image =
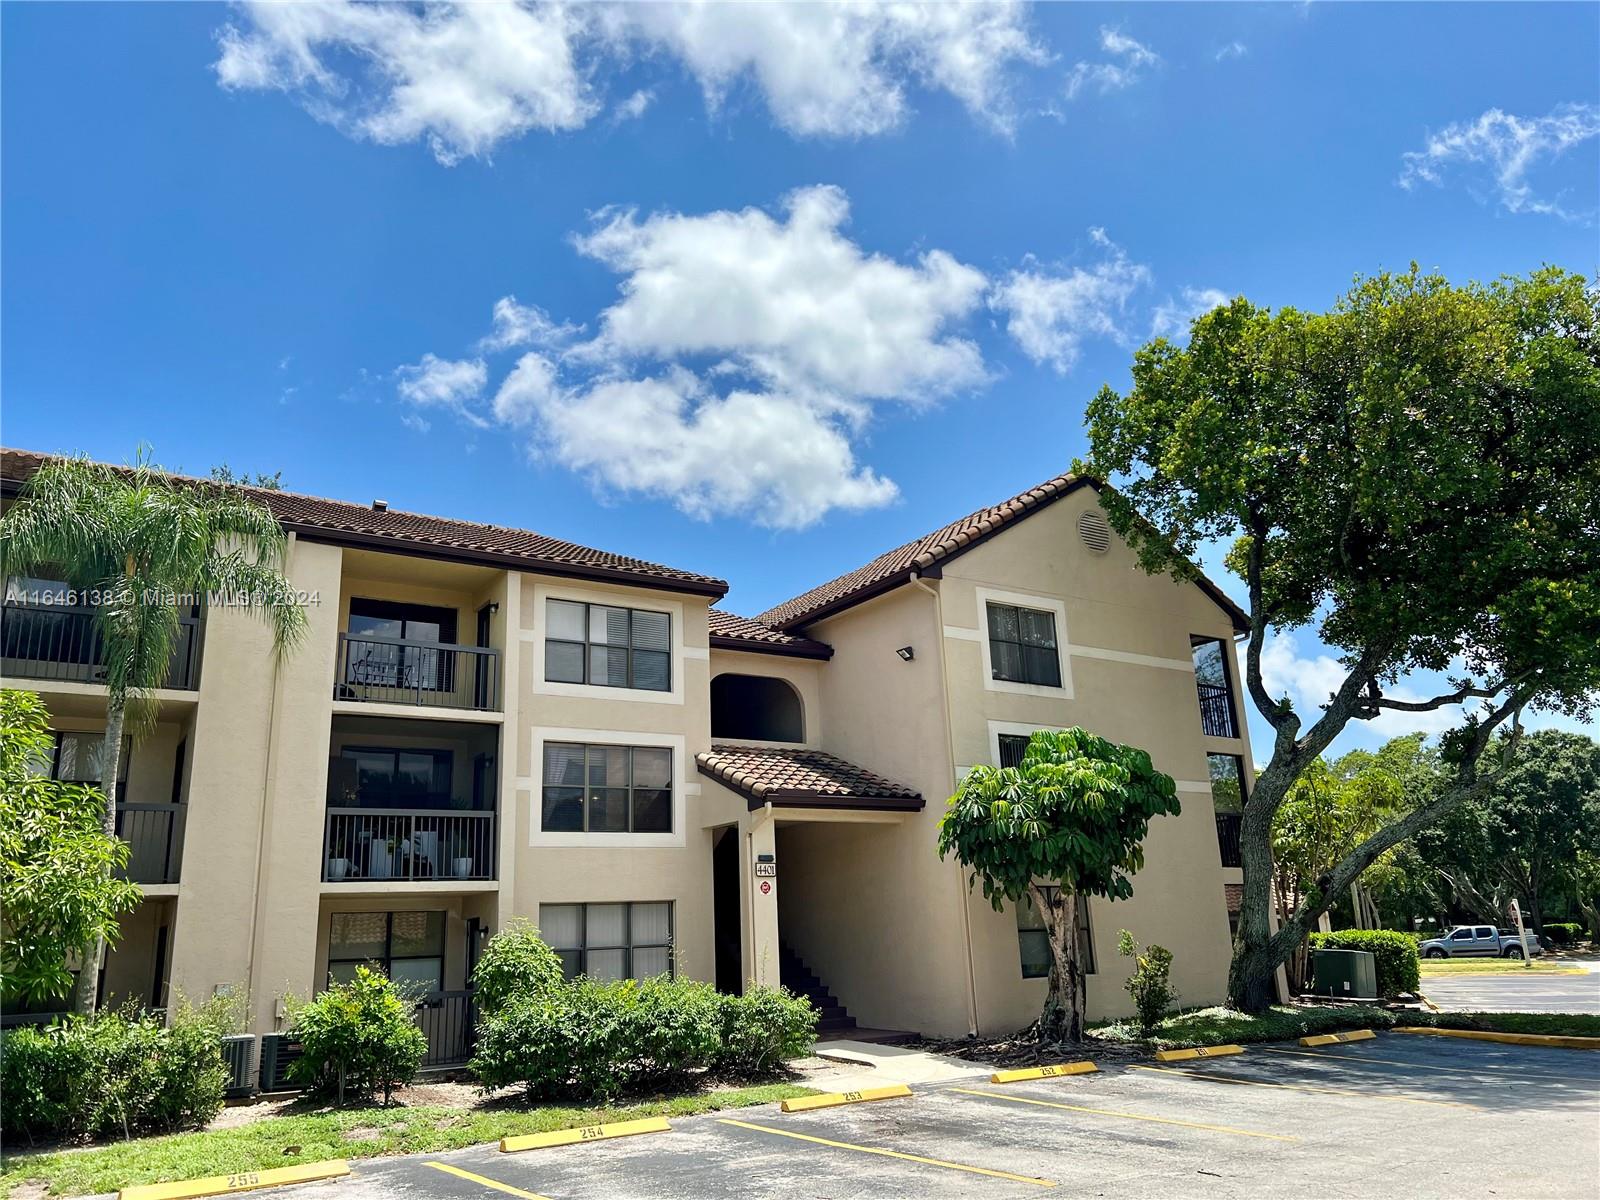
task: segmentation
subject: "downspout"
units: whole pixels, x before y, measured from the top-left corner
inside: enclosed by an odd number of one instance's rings
[[[274,653],[272,667],[268,717],[268,730],[263,777],[262,801],[258,823],[258,840],[254,866],[253,897],[245,986],[246,1003],[252,1009],[250,1020],[254,1024],[254,1007],[255,971],[259,949],[258,934],[261,921],[262,896],[261,892],[262,860],[267,851],[268,818],[275,781],[275,753],[277,728],[276,715],[278,710],[281,687],[280,673],[283,654]],[[290,568],[297,543],[296,533],[290,532],[284,559],[286,575]],[[274,1005],[274,1025],[278,1021],[277,1005]]]
[[[942,715],[946,733],[948,762],[950,767],[949,790],[955,792],[955,746],[949,694],[950,680],[947,657],[941,594],[939,590],[926,582],[917,571],[912,571],[909,582],[932,597],[935,605],[935,633],[939,648],[940,688]],[[955,877],[958,886],[959,906],[965,952],[969,1036],[976,1037],[979,1031],[978,1006],[976,993],[975,964],[968,892],[963,872],[958,866]]]

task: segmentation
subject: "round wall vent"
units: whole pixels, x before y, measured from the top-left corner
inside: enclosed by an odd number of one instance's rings
[[[1105,518],[1098,512],[1086,511],[1080,514],[1077,524],[1080,537],[1086,547],[1094,553],[1105,553],[1109,548],[1111,540],[1111,532]]]

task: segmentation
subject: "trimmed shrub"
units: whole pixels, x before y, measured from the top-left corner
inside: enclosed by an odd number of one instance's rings
[[[496,1013],[514,998],[542,993],[559,988],[564,983],[561,959],[541,938],[536,927],[525,919],[516,918],[489,940],[473,971],[475,999],[479,1012],[486,1015]]]
[[[1546,922],[1543,928],[1544,934],[1554,946],[1565,946],[1573,944],[1582,938],[1584,931],[1583,926],[1577,923],[1561,922]]]
[[[156,1017],[129,1012],[106,1011],[90,1017],[69,1017],[49,1027],[24,1026],[8,1031],[0,1041],[0,1125],[8,1138],[129,1136],[203,1126],[221,1110],[228,1073],[222,1058],[219,1028],[200,1013],[178,1012],[171,1027],[164,1027]]]
[[[713,1070],[720,1075],[738,1078],[760,1077],[778,1070],[786,1059],[807,1054],[815,1040],[818,1013],[808,998],[794,995],[781,988],[754,988],[741,995],[719,995],[721,1015],[720,1043],[713,1062]]]
[[[761,988],[743,996],[722,996],[710,984],[661,977],[645,981],[598,982],[586,979],[513,998],[480,1021],[471,1069],[485,1090],[521,1085],[529,1099],[608,1100],[626,1091],[680,1085],[699,1072],[743,1078],[773,1073],[786,1058],[806,1052],[814,1038],[816,1015],[808,1000]]]
[[[289,1077],[317,1093],[334,1096],[342,1105],[348,1098],[367,1099],[380,1092],[387,1104],[394,1088],[412,1081],[427,1049],[426,1038],[414,1020],[412,1008],[392,981],[362,965],[352,982],[334,985],[293,1012],[292,1036],[303,1045],[303,1055],[289,1067]]]
[[[1170,951],[1158,945],[1150,945],[1141,953],[1137,943],[1129,931],[1122,929],[1119,933],[1119,955],[1134,959],[1134,969],[1124,986],[1134,1002],[1142,1033],[1146,1036],[1152,1034],[1177,998],[1170,984],[1170,972],[1174,956]]]
[[[1309,944],[1314,949],[1336,949],[1366,951],[1374,953],[1377,989],[1381,997],[1392,998],[1403,993],[1416,994],[1420,985],[1420,964],[1417,939],[1410,934],[1386,930],[1345,930],[1310,935]]]

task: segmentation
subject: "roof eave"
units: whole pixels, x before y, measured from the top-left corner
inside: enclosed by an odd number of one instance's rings
[[[710,634],[709,639],[710,648],[739,652],[746,652],[821,660],[832,659],[833,647],[819,643],[800,646],[741,639],[719,634]]]

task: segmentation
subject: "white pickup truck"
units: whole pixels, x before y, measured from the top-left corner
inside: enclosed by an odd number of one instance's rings
[[[1422,942],[1418,950],[1424,958],[1441,958],[1471,956],[1483,956],[1519,958],[1524,956],[1524,949],[1514,930],[1503,930],[1481,925],[1456,927],[1448,935]],[[1530,930],[1526,935],[1529,952],[1535,954],[1541,952],[1537,936]]]

